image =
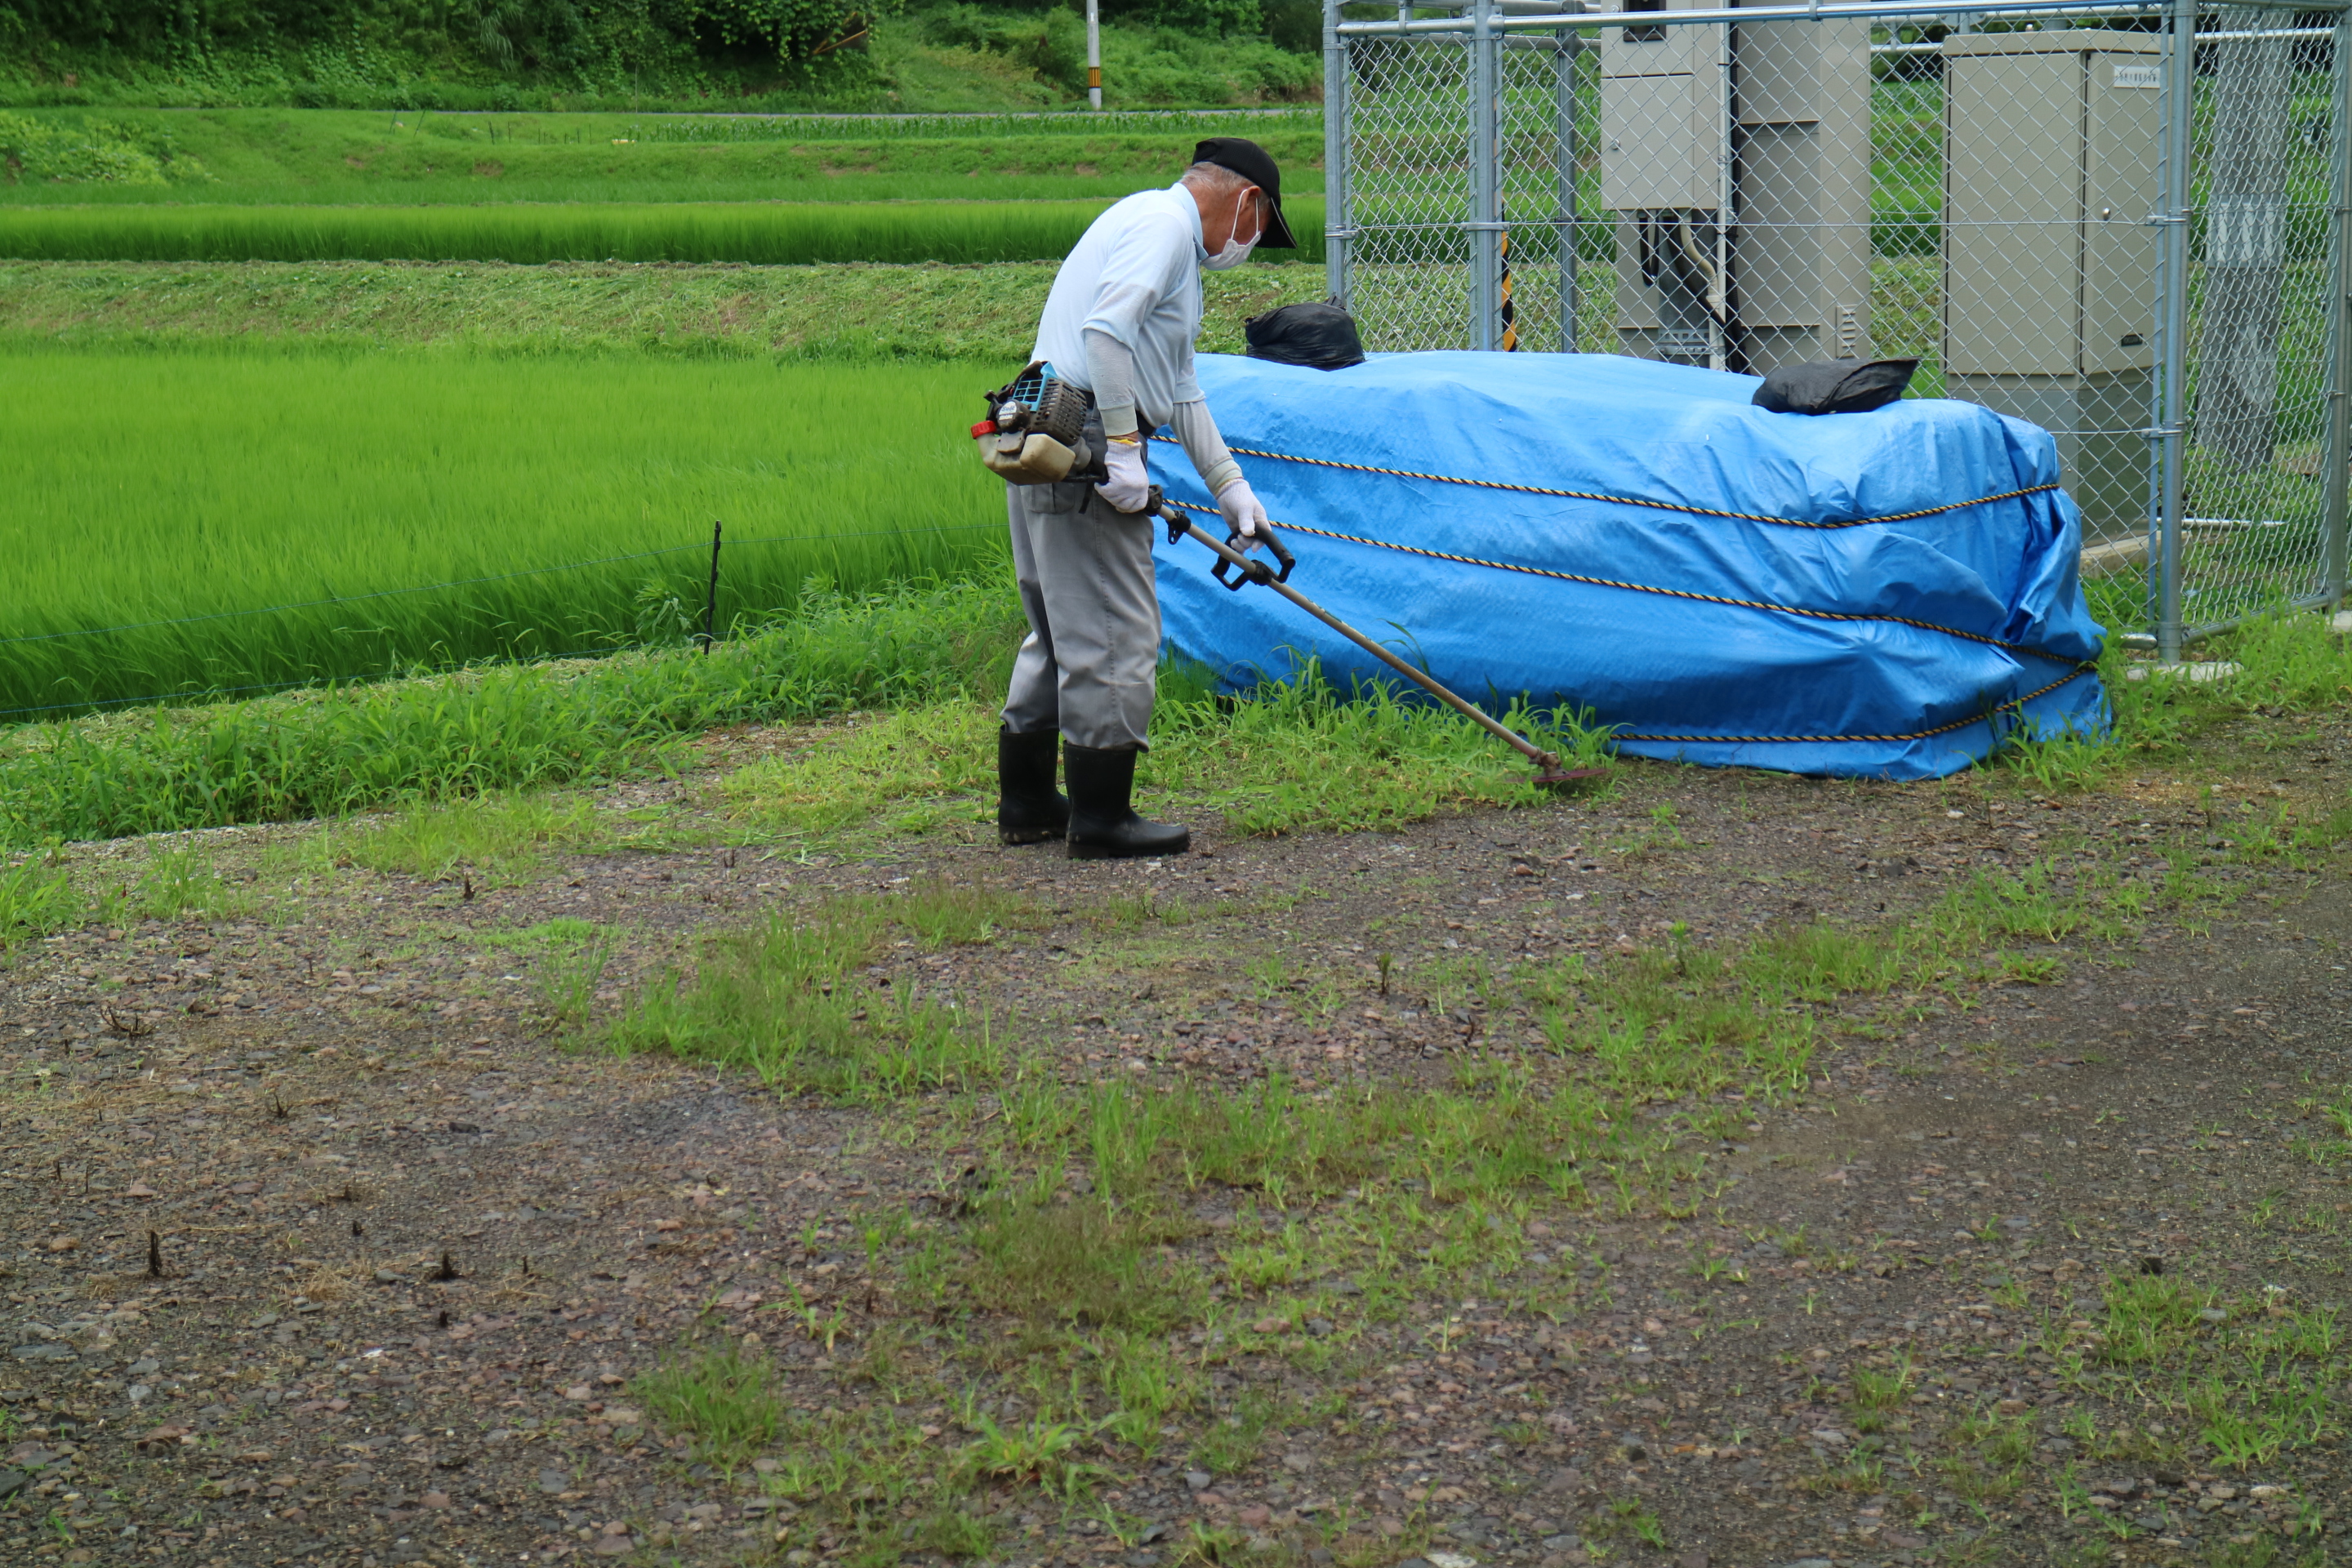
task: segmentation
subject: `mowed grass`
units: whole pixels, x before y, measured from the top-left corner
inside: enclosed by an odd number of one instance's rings
[[[287,339],[358,348],[459,340],[471,346],[544,353],[555,346],[699,355],[786,353],[838,360],[976,359],[998,375],[1026,360],[1058,262],[1002,263],[973,267],[872,265],[781,268],[583,263],[535,266],[454,262],[0,262],[0,346],[16,334],[54,343]],[[1319,265],[1257,265],[1205,276],[1202,353],[1242,353],[1246,318],[1291,301],[1323,298],[1327,280]]]
[[[522,204],[411,206],[241,205],[220,204],[15,207],[0,209],[0,254],[22,259],[283,261],[348,259],[499,260],[519,263],[601,259],[796,265],[857,262],[997,262],[1060,258],[1109,204],[1098,198],[1067,202]],[[1286,204],[1301,247],[1278,260],[1319,260],[1323,216],[1320,199]]]
[[[789,613],[809,587],[857,591],[992,570],[1003,554],[1002,488],[973,461],[964,432],[989,379],[978,364],[829,364],[723,357],[131,349],[21,349],[0,356],[0,402],[10,409],[11,498],[0,521],[0,719],[69,705],[362,677],[492,658],[531,658],[688,642],[704,622],[713,519],[726,524],[718,607],[719,629]]]

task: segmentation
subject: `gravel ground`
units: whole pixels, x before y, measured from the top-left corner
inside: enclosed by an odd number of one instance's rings
[[[2332,805],[2337,737],[2281,729],[2275,752],[2252,730],[2185,775],[2146,773],[2044,802],[2007,774],[1895,787],[1629,764],[1606,797],[1433,820],[1402,832],[1234,842],[1208,830],[1180,861],[1104,866],[993,846],[977,823],[806,851],[719,843],[715,773],[807,736],[730,736],[688,784],[628,783],[593,797],[612,821],[659,820],[673,848],[561,852],[514,877],[426,880],[347,868],[273,892],[311,827],[199,836],[256,900],[248,915],[81,930],[21,949],[0,976],[7,1316],[0,1367],[0,1562],[231,1564],[540,1562],[568,1555],[698,1563],[845,1558],[856,1543],[795,1483],[792,1437],[732,1468],[646,1413],[645,1376],[695,1345],[728,1342],[765,1363],[793,1420],[895,1419],[938,1459],[1037,1408],[1041,1341],[916,1309],[905,1255],[860,1244],[880,1217],[950,1238],[972,1221],[957,1194],[982,1147],[947,1098],[865,1110],[773,1095],[748,1073],[591,1049],[595,1025],[558,1027],[558,965],[515,933],[581,919],[622,934],[580,990],[601,1017],[712,931],[839,893],[887,893],[937,878],[1018,895],[1040,918],[962,948],[898,943],[881,968],[898,993],[988,1004],[1068,1082],[1451,1086],[1466,1062],[1549,1059],[1528,1009],[1415,978],[1680,944],[1720,947],[1822,919],[1892,931],[1979,872],[2159,878],[2168,847],[2203,862],[2200,900],[2105,939],[2035,944],[1978,982],[1831,1003],[1803,1096],[1747,1105],[1688,1206],[1672,1213],[1539,1198],[1478,1297],[1408,1282],[1404,1307],[1375,1313],[1370,1272],[1323,1280],[1327,1316],[1173,1338],[1204,1400],[1149,1460],[1102,1440],[1092,1493],[1073,1505],[1014,1478],[973,1488],[992,1564],[1178,1563],[1186,1553],[1324,1564],[1804,1563],[2346,1561],[2339,1499],[2350,1495],[2332,1343],[2298,1362],[2318,1392],[2267,1453],[2231,1465],[2210,1419],[2149,1393],[2208,1336],[2325,1324],[2343,1295],[2347,1199],[2343,945],[2352,911],[2340,875],[2221,849],[2278,808]],[[1346,1226],[1364,1190],[1276,1206],[1205,1184],[1166,1255],[1210,1263],[1243,1237]],[[2189,1281],[2212,1296],[2153,1359],[2116,1358],[2110,1279]],[[1146,932],[1105,919],[1146,894],[1202,918]],[[124,843],[73,852],[93,883],[149,852]],[[1199,1458],[1220,1420],[1254,1439],[1213,1468]],[[1298,977],[1247,970],[1272,951],[1296,958]]]

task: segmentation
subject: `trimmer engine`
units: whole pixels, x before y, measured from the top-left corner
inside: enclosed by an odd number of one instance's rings
[[[1091,468],[1096,457],[1081,436],[1092,403],[1088,393],[1054,375],[1051,366],[1040,362],[1026,367],[1011,384],[987,395],[991,416],[970,427],[982,457],[990,470],[1012,484],[1055,483]]]

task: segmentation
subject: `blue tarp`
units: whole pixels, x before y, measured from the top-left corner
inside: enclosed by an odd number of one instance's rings
[[[2013,734],[2103,730],[2105,704],[2092,662],[2103,643],[2078,584],[2079,512],[2060,489],[2055,443],[2042,429],[1960,401],[1909,399],[1868,414],[1801,416],[1752,407],[1756,378],[1608,355],[1429,353],[1383,356],[1336,372],[1202,355],[1199,374],[1221,428],[1299,563],[1294,584],[1335,614],[1497,712],[1522,693],[1538,708],[1586,708],[1635,755],[1804,773],[1917,779],[1957,772]],[[1161,534],[1155,550],[1167,644],[1239,689],[1289,673],[1308,655],[1339,684],[1394,675],[1263,587],[1231,595],[1209,578],[1210,552]],[[1150,447],[1153,474],[1215,532],[1213,504],[1179,447],[1163,438]]]

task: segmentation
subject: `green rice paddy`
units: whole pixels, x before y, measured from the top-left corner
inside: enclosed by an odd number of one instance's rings
[[[972,263],[1044,259],[1064,256],[1108,202],[612,204],[397,206],[244,206],[215,205],[41,206],[0,209],[0,255],[26,259],[279,261],[348,259],[499,260],[517,263],[594,260],[789,264],[923,261]],[[1289,204],[1301,247],[1280,260],[1312,260],[1321,257],[1321,202]]]
[[[0,357],[0,401],[11,409],[12,503],[0,514],[0,721],[142,698],[369,677],[418,667],[690,643],[704,621],[713,520],[725,521],[717,620],[720,631],[790,614],[806,593],[988,573],[1003,555],[1001,489],[972,459],[964,433],[986,383],[979,367],[927,363],[843,365],[770,359],[195,348],[167,351],[21,348]]]
[[[21,183],[0,189],[0,250],[14,285],[87,264],[149,270],[10,329],[0,353],[0,395],[11,409],[13,504],[0,518],[0,724],[162,698],[242,692],[474,663],[694,644],[705,619],[713,520],[725,521],[715,623],[721,634],[800,615],[803,605],[915,583],[993,577],[1003,557],[1001,489],[972,461],[964,435],[982,389],[1024,350],[1047,268],[849,268],[838,264],[1052,262],[1117,195],[1173,178],[1201,134],[1259,132],[1313,191],[1316,113],[898,120],[132,111],[99,116],[173,172],[147,184]],[[1226,302],[1297,291],[1283,268],[1255,268],[1218,281]],[[460,268],[364,267],[379,261],[526,263],[494,288]],[[1294,199],[1293,224],[1314,247],[1269,260],[1320,259],[1320,199]],[[612,268],[607,262],[753,264],[761,268]],[[181,318],[221,316],[225,287],[236,319],[199,334]],[[141,326],[95,331],[137,299]]]

